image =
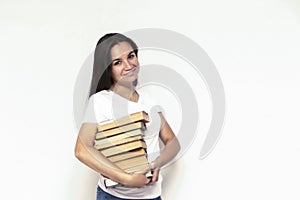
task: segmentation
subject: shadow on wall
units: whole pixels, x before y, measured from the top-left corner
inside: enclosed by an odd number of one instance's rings
[[[74,161],[73,174],[70,185],[68,199],[71,200],[95,200],[96,198],[96,191],[98,183],[99,175],[99,174],[82,164],[76,161]]]

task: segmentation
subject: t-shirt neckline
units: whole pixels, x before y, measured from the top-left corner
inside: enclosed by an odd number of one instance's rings
[[[115,94],[124,99],[132,103],[140,104],[139,103],[141,102],[141,94],[136,90],[135,90],[138,94],[138,101],[137,102],[133,101],[130,100],[126,98],[111,90],[106,90],[108,93]]]

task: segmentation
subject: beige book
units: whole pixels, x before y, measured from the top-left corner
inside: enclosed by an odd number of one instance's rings
[[[99,150],[103,150],[103,149],[119,145],[134,141],[139,140],[143,139],[142,138],[142,136],[133,136],[135,137],[130,137],[119,140],[112,142],[110,142],[103,144],[100,145],[95,142],[95,148]]]
[[[148,164],[148,161],[146,156],[145,155],[141,156],[135,157],[121,161],[115,162],[115,164],[119,167],[124,170],[134,167],[145,164]]]
[[[124,170],[128,173],[130,173],[141,172],[148,168],[149,164],[147,163],[145,164],[144,164],[136,166],[135,166]]]
[[[145,148],[146,150],[146,144],[145,142],[141,140],[136,140],[138,141],[135,141],[123,144],[116,146],[111,147],[100,151],[104,154],[103,155],[107,157],[116,155],[125,152],[136,149],[141,148]]]
[[[144,122],[137,122],[129,124],[128,124],[121,127],[113,128],[115,129],[110,129],[105,131],[97,132],[95,138],[96,140],[108,137],[122,133],[137,129],[145,129],[145,125]]]
[[[138,136],[144,136],[144,130],[142,129],[135,129],[137,130],[133,130],[119,134],[110,137],[106,137],[101,139],[95,140],[95,145],[100,145],[98,146],[109,144],[115,144],[116,141],[118,144],[118,141],[128,138]]]
[[[127,116],[122,117],[115,120],[106,121],[98,124],[97,128],[99,132],[114,128],[139,121],[141,121],[145,123],[149,122],[149,118],[148,114],[144,111],[139,111],[141,112],[138,112],[131,114]]]
[[[145,155],[146,157],[146,152],[144,148],[141,148],[137,149],[130,151],[124,153],[109,157],[107,158],[112,162],[116,162],[128,159],[135,157]]]

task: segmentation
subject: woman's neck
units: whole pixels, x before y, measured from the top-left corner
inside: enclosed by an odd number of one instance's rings
[[[131,85],[132,86],[127,86],[116,84],[115,84],[111,86],[110,90],[127,99],[131,101],[138,102],[139,96],[135,89],[135,86]]]

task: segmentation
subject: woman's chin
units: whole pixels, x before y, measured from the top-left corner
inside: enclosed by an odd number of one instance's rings
[[[132,86],[132,85],[136,86],[137,84],[137,76],[133,76],[131,77],[123,77],[123,78],[119,80],[117,84],[122,85]]]
[[[127,82],[131,82],[135,81],[138,77],[136,74],[132,74],[134,75],[123,76],[120,81]]]

